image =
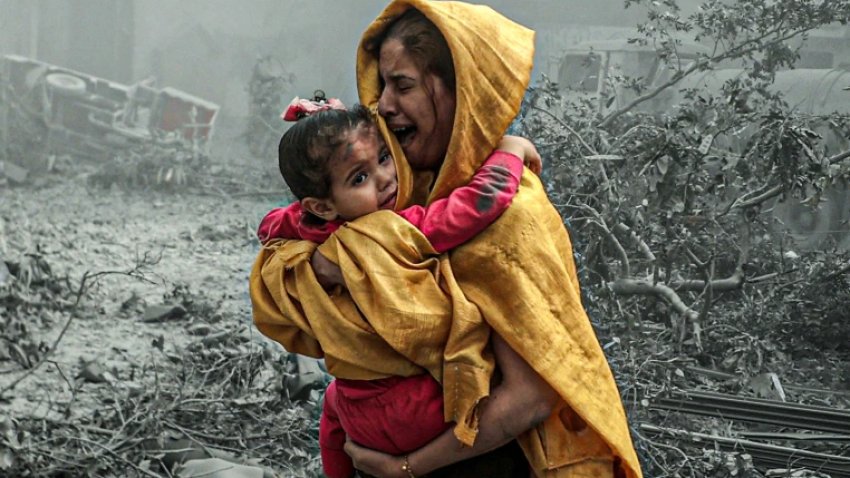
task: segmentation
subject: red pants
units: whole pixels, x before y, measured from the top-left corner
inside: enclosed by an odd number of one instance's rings
[[[343,452],[346,435],[353,441],[363,446],[395,455],[409,453],[425,445],[452,425],[444,422],[443,411],[442,388],[429,374],[410,377],[392,377],[385,379],[367,381],[336,379],[328,387],[325,395],[321,420],[319,441],[324,471],[329,478],[350,478],[354,472],[350,457]]]

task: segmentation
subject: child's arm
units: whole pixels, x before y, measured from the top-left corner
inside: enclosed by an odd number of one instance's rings
[[[258,238],[261,243],[265,244],[274,239],[284,239],[307,240],[317,243],[322,243],[338,228],[337,224],[328,222],[321,224],[307,224],[302,220],[303,212],[300,202],[295,202],[287,206],[271,210],[262,220],[257,232]]]
[[[323,243],[340,226],[335,223],[327,222],[321,225],[305,224],[302,218],[304,213],[299,201],[284,207],[276,208],[267,213],[261,222],[257,232],[258,238],[262,244],[267,244],[270,240],[279,239],[307,240],[317,243]],[[339,267],[316,251],[313,255],[311,262],[319,282],[326,290],[338,285],[345,285]]]
[[[523,159],[524,164],[534,173],[538,175],[542,172],[542,159],[533,143],[527,139],[517,136],[505,135],[495,150],[500,150],[514,154]]]
[[[454,189],[449,196],[435,201],[426,207],[413,206],[397,212],[409,221],[425,235],[437,252],[445,252],[467,242],[491,224],[507,209],[516,193],[523,170],[523,160],[527,157],[539,156],[531,143],[523,138],[513,137],[505,137],[497,148],[477,171],[468,185]]]

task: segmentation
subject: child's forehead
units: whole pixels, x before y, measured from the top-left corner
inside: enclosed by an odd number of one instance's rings
[[[378,154],[378,149],[384,147],[384,141],[377,128],[374,124],[364,123],[355,127],[346,134],[345,139],[338,147],[333,157],[335,161],[349,161],[358,158],[364,151],[364,147],[368,152],[373,146],[375,149],[374,153]]]
[[[373,123],[362,123],[358,125],[351,131],[349,139],[353,140],[361,138],[364,139],[370,139],[370,140],[374,138],[383,141],[383,139],[379,133],[377,126]]]
[[[384,144],[384,139],[380,134],[376,125],[372,123],[361,123],[351,130],[348,134],[346,140],[343,145],[345,149],[349,149],[355,145],[355,143],[361,143],[361,146],[370,146],[375,145],[381,148]]]

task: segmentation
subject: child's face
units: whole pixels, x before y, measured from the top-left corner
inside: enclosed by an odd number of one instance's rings
[[[350,220],[381,209],[394,209],[397,193],[397,175],[393,159],[374,126],[361,125],[348,133],[348,137],[335,153],[331,163],[331,197],[326,201],[327,213],[319,216],[327,219],[338,219]]]

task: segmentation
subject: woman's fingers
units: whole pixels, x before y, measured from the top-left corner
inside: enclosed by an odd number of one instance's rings
[[[393,456],[360,446],[347,439],[343,449],[352,459],[355,469],[379,478],[390,478],[397,477],[406,478],[406,475],[402,474],[401,459]]]

